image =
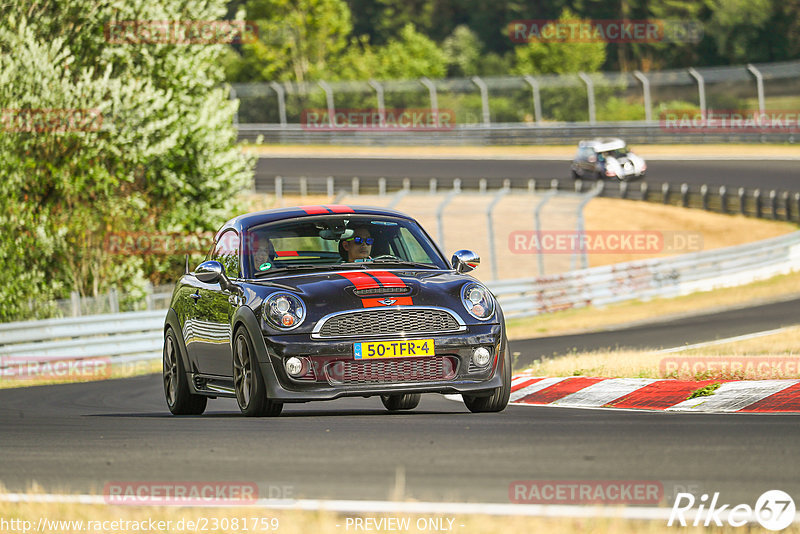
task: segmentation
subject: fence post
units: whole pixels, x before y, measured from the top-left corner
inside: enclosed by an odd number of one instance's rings
[[[270,82],[270,86],[276,93],[278,98],[279,116],[279,120],[282,128],[285,128],[287,125],[286,108],[285,99],[285,90],[282,85],[274,81]]]
[[[275,194],[278,205],[282,205],[283,200],[282,195],[283,197],[283,180],[281,176],[275,176]]]
[[[147,281],[145,288],[145,302],[146,310],[150,311],[151,310],[155,309],[154,287],[150,281]]]
[[[307,177],[303,176],[299,177],[300,195],[303,197],[307,196],[308,190],[308,183]]]
[[[800,218],[800,193],[795,193],[794,197],[795,203],[795,207],[796,207],[795,211],[798,215],[798,218]]]
[[[430,100],[431,111],[434,116],[438,116],[438,102],[437,91],[435,85],[431,80],[426,77],[419,78],[421,84],[427,88],[429,92]]]
[[[354,196],[358,196],[359,194],[359,178],[357,177],[353,177],[351,182],[352,186],[352,195]]]
[[[385,113],[384,92],[383,87],[380,83],[373,79],[370,79],[368,83],[376,92],[378,111],[381,123],[381,127],[385,121]]]
[[[762,218],[761,201],[761,193],[760,189],[756,189],[753,194],[754,198],[755,206],[755,214],[757,218]]]
[[[708,210],[708,187],[706,184],[702,184],[700,192],[701,192],[702,206],[703,210]]]
[[[694,68],[690,67],[687,72],[697,81],[699,98],[699,103],[701,114],[704,118],[706,114],[706,98],[704,80],[703,76]]]
[[[532,90],[532,95],[534,110],[534,120],[536,124],[540,124],[542,120],[541,100],[540,95],[540,90],[538,81],[533,77],[529,75],[525,75],[524,78],[527,83],[531,86]]]
[[[589,120],[590,124],[596,124],[596,115],[595,98],[593,81],[591,79],[587,74],[583,72],[579,72],[578,75],[584,82],[586,85],[587,90],[588,106]]]
[[[119,304],[118,293],[116,287],[110,287],[108,295],[109,301],[109,305],[110,313],[119,313]]]
[[[473,83],[478,86],[481,95],[482,109],[482,120],[484,125],[490,125],[490,112],[488,94],[488,88],[484,81],[478,76],[473,76],[472,79]]]
[[[551,190],[545,193],[534,209],[534,222],[538,245],[537,250],[537,259],[539,274],[539,276],[544,276],[545,272],[543,251],[541,247],[541,216],[540,218],[541,211],[549,200],[558,193],[557,188],[552,188]]]
[[[386,195],[386,178],[382,177],[381,176],[378,180],[378,194],[381,198],[382,197]]]
[[[582,192],[582,180],[578,178],[579,179],[575,179],[574,184],[575,193],[576,192],[578,193]]]
[[[728,213],[727,198],[727,188],[723,185],[719,187],[720,204],[722,213]]]
[[[643,89],[643,97],[645,112],[645,120],[649,122],[652,120],[652,113],[651,96],[649,80],[647,78],[640,70],[634,70],[633,75],[642,83]]]
[[[329,197],[333,197],[335,193],[334,187],[335,189],[334,179],[331,175],[326,178],[326,188],[327,196]]]
[[[627,198],[628,186],[628,181],[624,181],[620,183],[619,192],[620,190],[620,198],[623,199]]]
[[[777,220],[778,216],[777,215],[777,193],[775,189],[771,190],[769,195],[771,212],[772,218],[773,220]]]
[[[757,85],[757,94],[759,109],[760,114],[765,112],[764,86],[763,83],[763,77],[760,71],[752,64],[747,64],[747,70],[754,75]]]
[[[429,193],[432,195],[436,194],[437,190],[437,179],[435,178],[430,178],[429,183]]]
[[[479,193],[484,194],[486,193],[487,189],[487,181],[484,177],[479,180]]]
[[[534,194],[536,190],[536,183],[535,179],[529,179],[528,182],[528,191],[530,194]]]
[[[642,201],[647,201],[648,197],[648,194],[649,190],[647,182],[642,182],[640,187],[641,191]]]
[[[402,183],[402,189],[406,191],[410,191],[410,178],[406,177],[404,177]]]
[[[746,191],[744,187],[740,187],[738,190],[739,204],[739,210],[741,215],[746,215]]]
[[[551,189],[556,190],[558,190],[559,186],[559,180],[557,179],[552,179],[551,182]]]
[[[682,183],[681,186],[681,203],[683,207],[689,207],[689,187],[687,183]]]
[[[495,196],[486,209],[487,223],[488,241],[490,253],[491,272],[492,280],[498,280],[498,270],[496,248],[494,235],[493,218],[493,212],[496,206],[505,195],[509,193],[510,189],[508,186],[510,184],[504,184],[504,187],[497,192]]]
[[[335,127],[335,113],[334,96],[332,88],[328,83],[323,80],[318,82],[318,85],[322,88],[326,95],[326,100],[329,117],[329,124],[331,127]]]
[[[670,190],[670,186],[668,182],[664,182],[662,185],[662,201],[664,204],[668,204],[669,200]]]
[[[585,234],[585,221],[583,213],[586,205],[589,201],[601,194],[604,188],[605,182],[599,180],[593,189],[586,194],[579,204],[576,210],[577,214],[577,232],[580,244],[579,249],[573,252],[570,261],[570,270],[574,270],[576,262],[577,255],[580,254],[582,268],[588,268],[588,261],[587,252],[584,246],[585,244],[583,237]]]
[[[81,316],[80,296],[78,292],[72,291],[70,294],[71,303],[72,311],[72,316],[75,317]]]
[[[446,207],[453,199],[456,195],[460,194],[460,179],[456,178],[453,183],[453,188],[437,206],[436,214],[438,230],[439,244],[440,248],[444,251],[444,231],[443,214]]]

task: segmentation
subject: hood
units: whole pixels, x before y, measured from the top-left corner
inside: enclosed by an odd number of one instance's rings
[[[305,302],[307,317],[301,329],[309,328],[319,319],[328,314],[345,310],[406,305],[445,307],[457,312],[467,324],[475,320],[465,311],[461,302],[461,289],[466,283],[478,281],[471,277],[451,271],[402,269],[384,270],[363,270],[331,271],[288,275],[248,282],[244,287],[247,304],[255,310],[275,291],[288,291],[300,297]]]

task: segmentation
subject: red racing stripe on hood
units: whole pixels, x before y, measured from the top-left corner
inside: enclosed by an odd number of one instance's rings
[[[353,272],[349,273],[338,273],[339,275],[344,277],[351,281],[355,286],[357,290],[362,289],[378,288],[380,286],[374,278],[363,272]]]
[[[380,282],[383,287],[406,287],[406,285],[402,279],[392,273],[384,271],[370,271],[370,274],[374,277]]]

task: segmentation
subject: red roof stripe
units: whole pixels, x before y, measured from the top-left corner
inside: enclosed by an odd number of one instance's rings
[[[354,211],[351,207],[344,205],[328,205],[323,207],[328,209],[334,213],[354,213]]]
[[[299,209],[303,210],[307,214],[327,214],[331,213],[329,209],[323,206],[300,206]]]

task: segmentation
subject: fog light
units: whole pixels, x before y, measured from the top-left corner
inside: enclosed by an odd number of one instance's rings
[[[489,350],[484,347],[479,347],[474,350],[472,358],[473,363],[477,366],[481,367],[486,366],[489,362],[491,355]]]
[[[299,358],[295,357],[289,357],[285,362],[285,368],[287,372],[290,376],[295,377],[301,376],[304,372],[304,367],[303,363]]]

